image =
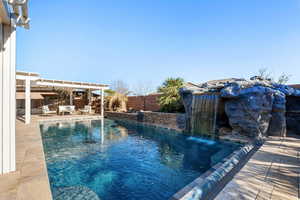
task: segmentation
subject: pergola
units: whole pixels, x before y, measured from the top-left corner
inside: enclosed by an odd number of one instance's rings
[[[80,82],[70,81],[57,80],[45,79],[41,78],[39,74],[35,73],[18,71],[17,73],[16,71],[16,79],[19,80],[23,80],[25,83],[25,123],[29,125],[31,118],[31,86],[33,85],[37,86],[50,87],[68,89],[70,92],[70,100],[71,104],[73,102],[72,100],[73,90],[78,89],[83,89],[88,90],[89,98],[90,101],[91,97],[91,92],[94,91],[100,91],[101,95],[101,115],[103,118],[104,114],[104,91],[108,89],[109,89],[108,85],[95,83]]]

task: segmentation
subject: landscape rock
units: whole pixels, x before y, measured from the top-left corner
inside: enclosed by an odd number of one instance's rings
[[[260,77],[254,77],[250,80],[240,79],[226,79],[214,81],[210,81],[199,85],[189,83],[183,88],[180,91],[186,110],[187,119],[189,119],[188,124],[191,123],[190,117],[192,108],[193,95],[197,94],[198,95],[218,92],[225,105],[225,112],[228,118],[232,131],[238,133],[254,138],[259,138],[270,135],[285,136],[287,124],[286,113],[286,97],[291,96],[300,97],[300,90],[281,84],[275,83],[270,80],[265,80]],[[296,124],[297,120],[291,120],[291,123]]]
[[[232,133],[232,129],[227,127],[222,127],[218,130],[218,134],[221,136],[223,136],[230,135]]]
[[[271,114],[273,102],[273,97],[271,93],[266,92],[265,88],[261,87],[261,88],[250,88],[244,89],[248,91],[240,91],[239,98],[228,99],[225,103],[225,110],[227,117],[228,115],[230,125],[235,132],[243,133],[250,137],[261,137],[265,135],[268,129],[269,122],[272,116]]]

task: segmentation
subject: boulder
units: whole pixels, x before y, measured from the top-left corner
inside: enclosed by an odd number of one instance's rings
[[[275,90],[274,95],[273,93],[274,97],[272,112],[272,117],[270,121],[268,133],[268,135],[276,136],[280,136],[284,137],[286,134],[286,95],[280,91]]]
[[[272,117],[271,113],[273,104],[273,96],[271,92],[267,89],[263,87],[254,87],[240,90],[238,94],[234,92],[234,98],[229,98],[225,103],[225,110],[227,117],[228,115],[230,125],[234,132],[242,133],[249,137],[261,137],[266,135],[271,117]]]
[[[218,132],[219,136],[223,136],[230,135],[232,133],[232,129],[227,127],[222,127],[220,128],[219,128]]]

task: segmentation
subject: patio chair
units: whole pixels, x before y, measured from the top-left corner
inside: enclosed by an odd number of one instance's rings
[[[90,114],[92,110],[92,107],[88,105],[87,105],[83,108],[85,109],[81,109],[80,112],[83,114]]]
[[[59,106],[59,114],[70,113],[68,114],[73,114],[75,111],[75,106],[68,105],[70,106]]]
[[[56,114],[56,111],[51,111],[48,106],[49,105],[44,105],[46,106],[42,106],[42,114],[45,115],[52,114]]]

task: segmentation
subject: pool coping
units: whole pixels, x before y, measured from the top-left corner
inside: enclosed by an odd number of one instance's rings
[[[52,123],[53,121],[53,123],[58,122],[63,122],[76,121],[93,120],[99,120],[104,118],[101,116],[97,116],[97,115],[95,116],[79,116],[60,118],[47,118],[43,119],[43,118],[37,120],[37,121],[39,124],[44,123],[48,123],[48,122]]]
[[[254,153],[258,149],[262,142],[253,141],[252,143],[246,144],[242,147],[240,149],[236,150],[222,160],[223,162],[219,162],[216,164],[203,174],[187,185],[180,190],[171,197],[170,200],[192,200],[201,199],[205,200],[209,199],[213,199],[232,178]]]

